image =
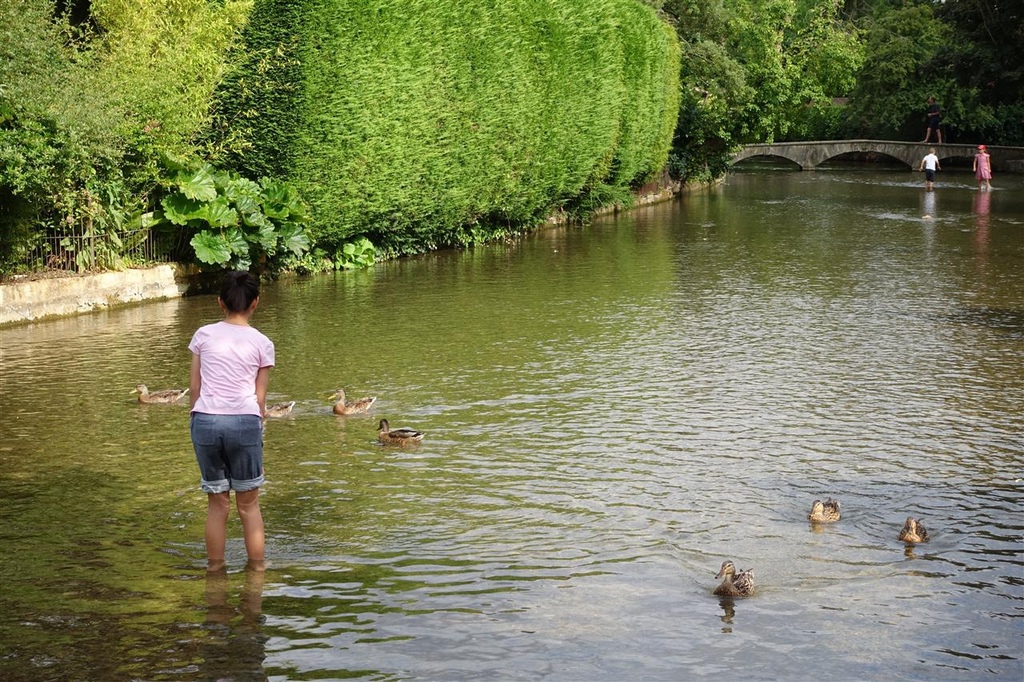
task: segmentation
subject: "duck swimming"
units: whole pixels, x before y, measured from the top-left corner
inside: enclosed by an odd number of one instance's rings
[[[912,517],[908,517],[898,537],[899,540],[908,543],[921,543],[928,541],[928,534],[922,522]]]
[[[275,404],[266,408],[266,417],[270,418],[271,417],[276,418],[283,417],[290,413],[295,405],[295,401],[289,401]]]
[[[829,523],[838,521],[841,517],[840,501],[829,498],[826,501],[814,500],[811,511],[807,518],[813,523]]]
[[[750,596],[754,589],[754,581],[752,569],[737,572],[732,560],[725,560],[715,579],[723,579],[721,584],[714,590],[714,594],[720,596]]]
[[[376,397],[366,397],[352,401],[347,401],[344,389],[339,389],[332,394],[331,399],[336,401],[333,407],[333,413],[340,415],[347,415],[358,414],[367,412],[376,400]]]
[[[424,433],[408,428],[390,429],[389,422],[385,419],[381,419],[379,423],[378,432],[378,439],[381,443],[401,445],[416,443],[423,440]]]
[[[131,393],[138,393],[138,402],[147,404],[158,403],[172,403],[176,402],[188,394],[189,389],[166,389],[150,392],[145,384],[138,384]]]

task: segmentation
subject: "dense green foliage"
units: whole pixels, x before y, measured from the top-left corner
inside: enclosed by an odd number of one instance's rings
[[[0,272],[22,265],[26,251],[42,238],[83,234],[112,256],[84,262],[77,253],[75,260],[80,269],[120,266],[117,252],[126,236],[147,227],[146,217],[158,202],[161,168],[158,162],[160,149],[185,158],[204,154],[197,144],[208,128],[210,96],[225,67],[224,54],[236,27],[244,20],[252,0],[161,0],[97,0],[60,4],[69,12],[56,15],[53,0],[0,0]]]
[[[926,97],[935,96],[942,107],[945,140],[1012,145],[1024,145],[1024,59],[1020,56],[1024,40],[1024,2],[980,2],[976,0],[949,0],[940,4],[924,1],[877,0],[856,6],[855,22],[865,33],[869,58],[851,94],[850,115],[844,133],[882,138],[921,139],[925,129]]]
[[[666,13],[676,25],[682,42],[682,103],[671,158],[672,172],[687,179],[708,179],[724,172],[729,151],[741,143],[861,137],[920,140],[924,133],[927,96],[935,96],[942,106],[946,139],[1016,145],[1024,144],[1024,64],[1019,51],[1024,42],[1024,5],[1019,2],[980,2],[976,0],[846,0],[645,0]]]
[[[46,0],[0,0],[0,107],[0,270],[18,262],[43,221],[58,229],[90,223],[97,229],[105,229],[108,212],[102,201],[110,195],[124,196],[121,164],[125,147],[120,132],[124,115],[111,88],[97,76],[88,55],[77,50],[69,26],[51,20],[51,3]]]
[[[829,116],[834,98],[848,95],[865,55],[859,33],[843,20],[840,0],[663,0],[662,9],[675,21],[682,43],[682,100],[671,160],[672,172],[688,179],[707,180],[724,172],[728,152],[738,144],[818,136],[822,118]]]
[[[858,85],[857,94],[850,107],[851,128],[863,136],[881,135],[886,138],[895,138],[921,136],[924,129],[925,102],[934,86],[921,72],[921,65],[942,46],[949,42],[951,33],[947,26],[935,20],[931,6],[907,6],[864,22],[869,50],[865,66],[865,76]],[[907,113],[914,113],[915,125],[911,125]]]
[[[377,257],[473,242],[525,230],[553,211],[582,214],[603,204],[629,201],[629,192],[667,164],[676,177],[702,181],[724,174],[729,151],[746,142],[853,137],[922,139],[926,97],[935,95],[942,107],[945,140],[1024,145],[1024,5],[1020,2],[901,0],[0,0],[0,274],[25,267],[29,256],[83,269],[122,267],[131,244],[175,222],[176,257],[304,269],[365,266]],[[273,231],[228,197],[230,186],[267,189],[275,181],[242,178],[291,178],[309,202],[310,231],[322,248],[297,259],[303,239],[269,217]],[[181,202],[183,179],[159,160],[166,155],[185,160],[193,172],[210,162],[223,170],[206,214],[164,212],[165,201]],[[219,224],[229,214],[210,207],[222,203],[237,214],[238,225]]]
[[[387,253],[405,253],[484,240],[503,232],[531,228],[551,210],[623,196],[664,167],[674,126],[678,96],[679,53],[674,32],[649,9],[632,0],[517,0],[258,0],[245,36],[245,64],[228,78],[218,98],[218,144],[231,164],[255,174],[279,175],[294,181],[312,206],[312,230],[321,247],[333,251],[363,235]]]
[[[209,97],[226,68],[225,53],[238,29],[246,20],[253,0],[91,0],[90,23],[97,28],[90,45],[97,76],[116,90],[119,103],[125,112],[130,130],[126,133],[134,151],[147,157],[141,165],[151,171],[158,171],[157,157],[150,152],[156,147],[180,157],[197,154],[195,143],[209,126]]]

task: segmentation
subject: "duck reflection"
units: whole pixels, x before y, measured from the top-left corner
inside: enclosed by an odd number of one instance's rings
[[[720,619],[724,625],[722,628],[722,633],[731,633],[733,621],[735,614],[735,609],[733,597],[722,597],[719,602],[720,606],[723,610],[723,614]]]
[[[257,680],[268,680],[263,665],[266,656],[265,645],[268,638],[262,632],[262,606],[265,571],[247,570],[237,609],[230,605],[229,594],[229,575],[225,572],[207,573],[205,589],[206,609],[205,638],[200,648],[200,665],[204,679]]]

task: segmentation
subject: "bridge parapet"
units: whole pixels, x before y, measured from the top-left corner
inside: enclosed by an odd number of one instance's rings
[[[746,159],[759,156],[773,156],[787,159],[797,164],[804,170],[810,170],[830,159],[849,153],[875,153],[884,155],[899,161],[912,168],[917,168],[924,156],[934,147],[941,161],[953,158],[973,158],[977,148],[975,144],[941,144],[877,140],[833,140],[745,145],[729,159],[731,165]],[[1007,172],[1020,172],[1024,165],[1024,147],[987,146],[991,158],[993,170]]]

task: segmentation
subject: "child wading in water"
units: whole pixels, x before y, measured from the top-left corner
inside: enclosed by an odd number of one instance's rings
[[[991,185],[990,183],[992,176],[990,155],[988,153],[985,145],[979,145],[977,148],[977,153],[974,159],[973,169],[974,169],[980,190],[991,190]]]
[[[200,327],[188,345],[193,354],[190,373],[191,420],[190,425],[191,436],[201,475],[201,488],[209,495],[205,533],[209,572],[225,570],[225,550],[231,490],[235,491],[235,502],[242,526],[249,569],[265,569],[264,524],[259,503],[259,488],[264,483],[262,428],[270,370],[275,364],[275,344],[248,323],[259,301],[259,283],[255,276],[247,272],[228,272],[223,281],[218,301],[225,314],[225,320]]]
[[[930,151],[922,160],[918,169],[924,170],[926,174],[925,178],[926,180],[925,185],[927,190],[933,189],[936,171],[941,169],[938,157],[936,156],[934,146],[928,150]]]

